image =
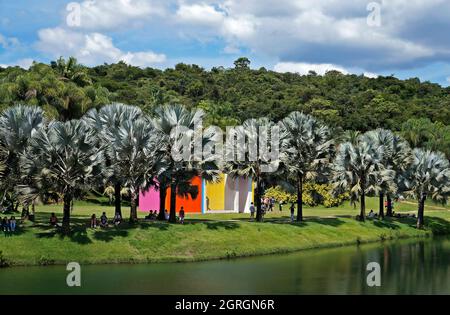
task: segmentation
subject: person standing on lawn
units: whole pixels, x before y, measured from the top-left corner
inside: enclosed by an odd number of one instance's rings
[[[295,216],[295,205],[293,202],[290,207],[290,214],[291,222],[294,222]]]
[[[254,218],[255,211],[255,207],[253,202],[251,202],[251,204],[249,208],[250,212],[250,218]]]
[[[179,213],[180,221],[181,224],[184,224],[185,215],[185,211],[183,206],[182,206]]]

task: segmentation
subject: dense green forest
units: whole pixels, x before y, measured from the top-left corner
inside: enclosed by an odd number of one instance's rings
[[[450,158],[450,88],[413,78],[406,80],[400,80],[392,76],[382,76],[372,79],[361,75],[345,75],[336,71],[329,71],[323,77],[311,71],[308,75],[272,72],[264,68],[252,70],[248,58],[239,58],[230,68],[218,67],[208,70],[196,65],[178,64],[173,68],[162,70],[150,68],[143,69],[120,62],[116,64],[107,64],[89,68],[79,64],[72,58],[65,60],[61,58],[49,64],[34,63],[28,71],[18,67],[0,68],[0,110],[16,104],[27,104],[41,106],[48,117],[63,120],[81,117],[88,109],[115,102],[137,105],[149,114],[160,104],[179,103],[191,107],[201,107],[207,114],[207,124],[222,126],[239,124],[247,118],[264,116],[277,122],[293,110],[312,114],[334,128],[336,136],[347,130],[365,131],[381,127],[399,132],[413,145],[442,151]]]

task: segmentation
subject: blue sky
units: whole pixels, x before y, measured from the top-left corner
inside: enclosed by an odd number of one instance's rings
[[[277,71],[307,73],[310,69],[320,73],[333,69],[348,73],[364,74],[370,76],[393,74],[400,78],[415,77],[448,86],[450,78],[450,42],[447,34],[450,27],[450,1],[444,0],[413,1],[407,0],[370,1],[356,0],[222,0],[93,0],[70,1],[52,0],[0,0],[0,66],[19,65],[26,68],[33,60],[48,62],[60,56],[75,56],[83,64],[92,65],[122,61],[141,67],[149,66],[160,68],[172,67],[179,62],[198,64],[207,68],[214,66],[230,67],[237,57],[246,56],[251,59],[253,68],[264,67]]]

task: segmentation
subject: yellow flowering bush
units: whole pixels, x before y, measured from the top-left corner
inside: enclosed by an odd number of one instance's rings
[[[303,199],[303,203],[307,205],[312,206],[322,205],[326,207],[334,207],[340,205],[344,201],[349,198],[349,193],[344,193],[337,196],[333,196],[332,192],[332,186],[329,184],[319,184],[308,182],[303,185],[303,191],[302,195]],[[288,203],[296,202],[297,198],[295,194],[287,192],[280,186],[274,186],[276,187],[271,187],[265,191],[265,197],[273,198],[279,202]]]

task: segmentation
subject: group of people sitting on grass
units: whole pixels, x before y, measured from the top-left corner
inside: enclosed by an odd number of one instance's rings
[[[108,218],[105,212],[103,212],[100,218],[97,218],[96,214],[92,214],[89,224],[90,228],[94,229],[98,227],[103,228],[107,228],[110,223]],[[58,223],[58,219],[55,214],[56,213],[51,213],[49,221],[50,225],[54,227],[60,227],[60,224]],[[112,225],[116,226],[120,225],[122,221],[122,216],[117,211],[112,221]],[[184,225],[185,216],[185,212],[184,207],[181,207],[177,221]],[[157,212],[151,210],[144,220],[156,220],[158,216]],[[167,210],[165,210],[164,214],[165,221],[169,220],[169,214]],[[14,231],[15,229],[15,220],[13,220],[14,226],[11,230]],[[8,222],[12,222],[9,219],[8,221],[6,217],[3,221]],[[2,231],[3,229],[3,222],[2,224]],[[10,229],[8,227],[8,232]],[[11,218],[14,219],[14,217]]]
[[[105,228],[109,226],[109,221],[107,217],[105,212],[103,212],[99,220],[96,216],[97,215],[93,214],[92,215],[90,219],[89,226],[92,228],[96,228],[98,227]],[[51,215],[49,221],[50,225],[54,227],[60,227],[60,224],[58,223],[58,219],[55,214],[56,213],[51,213]],[[117,212],[114,217],[112,221],[113,226],[118,226],[122,222],[122,218],[120,214],[120,213]]]
[[[417,216],[413,213],[414,214],[407,214],[403,215],[399,213],[395,213],[395,211],[393,211],[392,214],[393,217],[398,218],[414,218]],[[374,219],[379,217],[380,216],[371,209],[367,216],[368,219]]]
[[[148,215],[144,217],[146,218],[143,219],[148,220],[153,221],[151,220],[156,220],[158,216],[158,213],[156,211],[150,210]],[[167,210],[166,211],[167,213]]]
[[[151,221],[158,219],[158,212],[155,210],[150,210],[148,215],[143,219]],[[184,224],[185,216],[185,211],[183,206],[181,206],[179,213],[179,215],[175,218],[182,224]],[[164,212],[164,218],[167,222],[169,220],[170,216],[170,215],[167,209],[165,209]]]
[[[90,221],[90,227],[95,229],[96,227],[106,228],[109,226],[109,222],[108,217],[107,217],[105,212],[103,212],[99,220],[94,213],[92,215]],[[120,225],[122,221],[122,217],[120,213],[116,212],[112,221],[112,225],[116,226]]]
[[[17,222],[14,216],[12,216],[8,219],[6,216],[2,219],[1,220],[1,229],[4,233],[5,237],[10,236],[16,231]]]
[[[96,229],[97,227],[106,228],[109,226],[109,220],[104,211],[100,218],[97,218],[96,214],[92,214],[89,224],[90,228]],[[9,220],[5,217],[2,222],[2,230],[7,231],[14,231],[16,225],[14,217]],[[52,212],[50,217],[49,222],[52,227],[60,227],[57,216]],[[117,212],[114,217],[112,221],[112,225],[117,226],[121,224],[122,220],[122,216]],[[184,207],[181,207],[177,221],[184,225],[185,216],[185,212]],[[148,220],[156,220],[159,214],[155,211],[151,210],[148,215],[143,219]],[[164,215],[165,220],[168,221],[170,216],[167,210],[165,210]],[[6,222],[14,222],[9,224],[13,224],[9,227]]]
[[[378,218],[378,214],[376,213],[371,209],[367,216],[367,218],[371,219]]]

